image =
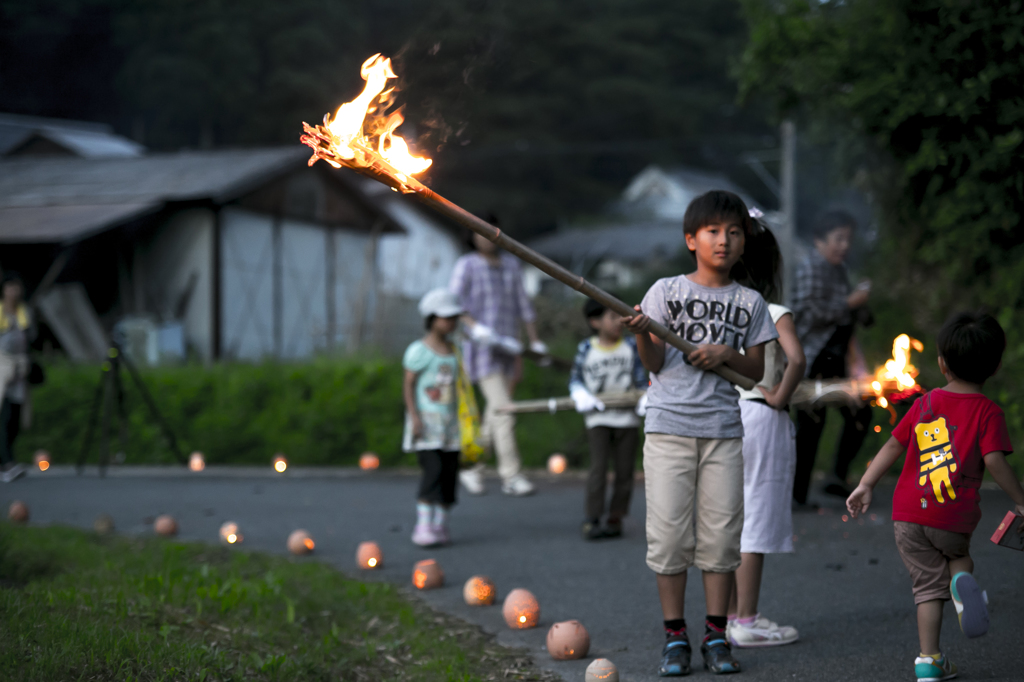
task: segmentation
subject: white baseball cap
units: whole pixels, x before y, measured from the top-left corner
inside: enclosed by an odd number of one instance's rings
[[[426,293],[418,304],[418,309],[422,317],[426,318],[432,315],[443,318],[456,316],[463,313],[463,309],[456,298],[455,294],[444,288],[437,288]]]

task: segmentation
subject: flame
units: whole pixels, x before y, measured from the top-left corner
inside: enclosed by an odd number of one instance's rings
[[[414,585],[419,589],[423,589],[425,586],[427,581],[427,577],[426,573],[421,570],[417,569],[414,573],[413,580]]]
[[[393,175],[404,184],[410,179],[402,174],[414,175],[424,171],[433,163],[429,158],[412,156],[405,140],[394,132],[404,121],[404,117],[397,111],[382,119],[382,112],[389,105],[394,88],[387,89],[388,80],[397,77],[392,69],[391,60],[378,53],[372,56],[361,65],[360,74],[366,82],[363,90],[357,98],[340,106],[333,118],[326,115],[323,128],[305,126],[307,134],[301,140],[315,150],[311,163],[321,157],[336,168],[346,163],[354,167],[368,167],[374,164],[374,156],[381,158],[399,172]],[[323,149],[321,142],[328,146]]]
[[[237,535],[233,533],[231,533],[227,535],[226,539],[228,543],[235,543],[237,539]]]
[[[310,538],[307,537],[303,542],[306,548],[311,551],[313,550],[315,546],[314,541]]]
[[[365,453],[360,457],[359,464],[360,468],[364,470],[371,470],[379,468],[379,458],[372,453]]]
[[[564,473],[567,467],[567,462],[565,456],[558,454],[556,454],[549,457],[547,465],[549,472],[556,475]]]
[[[279,457],[274,459],[274,468],[277,472],[282,473],[287,469],[287,461],[283,457]]]
[[[527,619],[528,618],[524,615],[520,615],[522,616],[519,616],[519,622],[521,623],[525,623]]]
[[[38,462],[38,466],[40,470],[41,471],[45,471],[49,468],[50,464],[47,460],[43,459]]]
[[[375,567],[377,563],[377,559],[374,557],[372,557],[368,559],[367,564],[370,568],[374,568]]]

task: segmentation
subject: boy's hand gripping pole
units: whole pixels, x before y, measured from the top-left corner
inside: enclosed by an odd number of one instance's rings
[[[428,206],[487,239],[498,246],[556,279],[625,317],[633,317],[638,313],[629,305],[564,268],[548,258],[506,235],[499,229],[444,198],[414,179],[410,178],[396,189],[405,193],[411,193]],[[663,325],[651,320],[649,328],[650,332],[687,355],[696,350],[697,346],[685,340]],[[756,382],[726,366],[721,365],[711,370],[730,382],[748,390],[753,390]]]

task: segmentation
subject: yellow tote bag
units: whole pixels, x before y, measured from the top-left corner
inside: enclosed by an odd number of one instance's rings
[[[458,366],[456,386],[458,405],[458,416],[461,438],[461,458],[464,463],[476,463],[485,450],[480,443],[480,416],[473,388],[463,364],[461,352],[456,345],[456,358]]]

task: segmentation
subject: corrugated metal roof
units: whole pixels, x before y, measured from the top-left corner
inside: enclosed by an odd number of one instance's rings
[[[651,221],[564,229],[531,241],[529,245],[544,255],[557,260],[565,261],[579,259],[590,261],[606,258],[627,262],[640,263],[649,261],[658,257],[672,257],[685,246],[680,222]]]
[[[309,154],[302,146],[245,150],[196,151],[128,158],[94,159],[63,157],[15,158],[0,160],[0,209],[4,210],[0,224],[0,242],[44,243],[81,239],[116,223],[169,202],[205,200],[221,203],[242,195],[284,172],[302,166]]]
[[[59,119],[24,116],[12,114],[0,114],[0,156],[5,155],[23,144],[35,135],[43,137],[66,149],[73,154],[86,158],[103,158],[136,157],[145,153],[145,147],[129,139],[114,133],[112,127],[105,124]]]

